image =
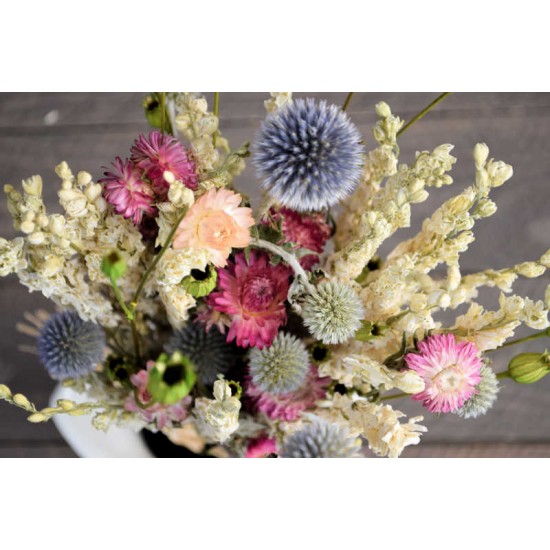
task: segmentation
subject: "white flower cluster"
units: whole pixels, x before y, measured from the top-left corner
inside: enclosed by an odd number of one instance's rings
[[[3,187],[8,199],[8,208],[16,227],[24,236],[8,241],[1,239],[0,244],[0,277],[15,272],[22,283],[32,291],[39,291],[59,305],[76,309],[82,319],[96,321],[106,326],[115,326],[119,321],[104,287],[111,285],[101,271],[101,262],[104,256],[114,249],[118,249],[128,268],[121,282],[121,288],[134,288],[139,274],[140,259],[145,249],[140,233],[130,221],[110,215],[105,201],[101,195],[101,185],[94,183],[89,172],[80,172],[75,176],[64,161],[55,169],[61,181],[58,197],[65,214],[48,214],[42,198],[42,180],[40,176],[34,176],[22,182],[22,193],[9,184]]]
[[[200,398],[196,399],[194,412],[197,428],[199,432],[207,441],[217,443],[224,443],[239,427],[239,412],[242,405],[237,397],[232,395],[231,388],[228,382],[224,380],[217,380],[214,384],[214,399]]]

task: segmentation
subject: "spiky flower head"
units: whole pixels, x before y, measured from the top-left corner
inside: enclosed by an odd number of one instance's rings
[[[325,344],[342,344],[352,337],[360,327],[364,314],[360,299],[353,289],[340,281],[333,280],[322,282],[305,297],[302,311],[302,315],[305,325],[313,336]]]
[[[44,366],[52,378],[56,380],[62,380],[84,376],[93,370],[97,364],[101,362],[103,358],[105,345],[105,336],[101,327],[91,322],[83,321],[75,311],[65,311],[54,315],[47,321],[41,331],[37,341],[38,354]]]
[[[145,216],[155,216],[157,211],[154,205],[154,194],[150,185],[142,179],[141,174],[130,160],[123,161],[117,156],[112,164],[112,169],[105,168],[105,177],[98,181],[103,184],[103,195],[106,201],[113,206],[116,213],[121,215],[125,218],[131,218],[135,225],[140,225]]]
[[[249,357],[249,365],[253,383],[263,391],[275,395],[279,395],[293,391],[300,387],[304,381],[309,369],[309,355],[304,343],[292,335],[280,332],[269,346],[262,349],[252,348]]]
[[[454,412],[476,393],[476,386],[482,381],[480,372],[483,364],[476,346],[470,342],[457,342],[453,334],[438,334],[429,337],[418,344],[418,353],[409,353],[405,355],[405,361],[408,367],[417,372],[425,382],[425,389],[421,392],[413,395],[413,399],[423,402],[424,406],[431,412],[441,412],[445,413]]]
[[[236,356],[233,347],[226,343],[226,339],[215,327],[207,332],[204,328],[196,324],[190,324],[173,333],[166,345],[166,351],[171,354],[177,351],[189,358],[196,368],[196,373],[201,382],[206,385],[213,385],[219,374],[226,374],[235,363]]]
[[[456,413],[461,417],[465,419],[476,418],[485,414],[493,406],[500,388],[497,378],[493,370],[485,364],[481,369],[481,380],[476,387],[476,393],[472,395]]]
[[[351,435],[345,426],[330,423],[324,419],[314,417],[311,422],[301,429],[290,436],[284,443],[281,455],[284,458],[352,458],[357,457],[360,449],[360,441],[355,437]]]
[[[164,172],[170,172],[176,180],[180,181],[187,187],[193,190],[197,188],[197,177],[195,169],[195,163],[191,160],[185,147],[174,137],[155,130],[147,136],[141,134],[135,141],[131,149],[131,161],[139,168],[144,171],[154,190],[161,200],[167,195],[170,186],[164,177]]]
[[[261,127],[259,135],[253,147],[253,161],[265,189],[282,205],[299,211],[318,210],[334,205],[353,191],[361,175],[363,156],[360,132],[339,107],[309,98],[295,100],[284,108],[267,117]]]

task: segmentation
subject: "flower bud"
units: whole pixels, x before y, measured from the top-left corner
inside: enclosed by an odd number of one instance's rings
[[[40,413],[35,413],[30,415],[27,419],[29,422],[33,423],[37,423],[44,422],[50,419],[49,418],[49,417],[44,414]]]
[[[538,381],[550,372],[549,353],[523,353],[518,355],[511,360],[508,367],[508,375],[516,382],[522,384],[530,384]]]
[[[21,231],[26,234],[30,234],[34,232],[36,228],[34,222],[27,220],[25,220],[25,221],[21,223],[20,228]]]
[[[43,232],[39,231],[31,233],[28,237],[28,242],[33,245],[39,245],[43,243],[45,239],[45,236]]]
[[[383,118],[388,118],[391,114],[391,110],[388,104],[382,101],[375,105],[376,114],[380,117]]]
[[[509,179],[513,176],[513,167],[501,161],[495,161],[491,160],[487,165],[486,169],[489,176],[491,180],[492,187],[499,187]]]
[[[119,252],[115,250],[103,258],[101,269],[104,274],[110,279],[116,281],[125,274],[126,268],[126,264]]]
[[[479,201],[479,202],[474,211],[474,215],[484,218],[484,217],[488,217],[492,215],[496,212],[497,208],[496,204],[491,200],[486,198]]]
[[[56,166],[55,170],[57,175],[63,180],[72,180],[73,176],[72,172],[69,167],[67,163],[67,162],[64,161],[57,166]]]
[[[12,395],[10,390],[6,385],[0,384],[0,399],[4,399],[12,397],[10,396]]]
[[[474,149],[474,158],[477,170],[481,170],[484,166],[487,160],[489,154],[489,150],[488,146],[484,143],[477,143]]]
[[[66,221],[62,215],[58,214],[54,214],[49,217],[49,227],[51,232],[55,235],[60,236],[63,232],[65,227]]]
[[[75,406],[75,402],[65,399],[60,399],[56,401],[59,408],[60,406],[64,411],[68,411],[73,409]]]
[[[92,177],[90,173],[84,171],[80,171],[77,175],[77,184],[81,186],[85,186],[91,183],[92,181]]]
[[[13,402],[20,407],[28,410],[33,408],[32,407],[29,401],[24,395],[20,394],[15,394],[13,397]]]
[[[22,185],[24,190],[28,195],[32,195],[38,197],[40,197],[42,193],[42,178],[37,175],[29,178],[25,180],[23,180]]]
[[[535,262],[524,262],[515,266],[515,272],[527,278],[534,278],[538,277],[544,273],[546,269],[544,266],[539,264]]]

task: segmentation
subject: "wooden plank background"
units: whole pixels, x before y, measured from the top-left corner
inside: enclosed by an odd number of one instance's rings
[[[428,201],[414,208],[412,228],[401,231],[383,247],[383,252],[389,251],[397,242],[418,230],[423,219],[445,200],[471,183],[474,174],[472,151],[475,142],[485,141],[491,149],[491,156],[514,165],[514,178],[506,185],[494,191],[493,196],[499,207],[497,214],[475,226],[476,241],[460,263],[466,273],[490,267],[498,268],[538,257],[550,247],[550,217],[547,210],[550,197],[550,93],[462,93],[453,95],[401,138],[401,160],[410,164],[416,150],[430,150],[442,143],[455,143],[454,155],[459,159],[453,171],[454,186],[433,191]],[[136,133],[148,130],[141,109],[142,93],[89,94],[85,93],[0,93],[0,183],[19,185],[20,180],[38,172],[43,176],[47,205],[55,209],[58,180],[53,167],[65,159],[74,170],[87,170],[96,178],[102,174],[101,166],[108,164],[117,155],[126,156]],[[506,382],[494,410],[481,419],[465,421],[451,415],[424,415],[429,430],[420,446],[407,449],[405,457],[550,457],[549,377],[533,386],[521,386]],[[51,305],[41,295],[28,293],[13,276],[0,280],[0,381],[25,394],[39,406],[45,406],[53,385],[34,356],[18,352],[18,344],[33,343],[15,330],[15,323],[21,320],[23,312]],[[0,457],[74,457],[52,424],[29,425],[22,412],[0,402]],[[264,93],[223,93],[220,100],[221,129],[234,146],[253,138],[263,115]],[[358,93],[348,112],[360,128],[368,146],[374,146],[370,128],[375,119],[374,104],[384,98],[398,115],[407,120],[436,97],[436,93]],[[539,279],[519,281],[518,293],[540,299],[550,281],[548,275]],[[512,354],[521,350],[543,350],[550,342],[539,341],[498,355],[497,368],[504,368]],[[3,197],[0,201],[0,235],[9,238],[15,236]],[[249,167],[240,179],[240,187],[255,198],[259,195],[253,170]],[[347,95],[343,93],[304,93],[298,95],[322,97],[341,105]],[[409,414],[425,414],[418,404],[401,401],[398,407]],[[498,295],[488,291],[482,299],[487,306],[494,306]]]

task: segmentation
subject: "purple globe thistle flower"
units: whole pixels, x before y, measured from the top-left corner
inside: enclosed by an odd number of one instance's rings
[[[37,347],[40,359],[51,377],[56,380],[62,380],[84,376],[93,370],[96,365],[102,361],[104,353],[105,337],[103,330],[95,323],[83,321],[75,311],[65,311],[54,315],[47,321],[41,331],[37,341]]]
[[[253,148],[253,162],[257,169],[258,176],[263,180],[263,187],[282,205],[298,211],[320,210],[335,204],[352,192],[358,183],[361,174],[363,159],[360,133],[356,127],[339,107],[309,98],[296,100],[288,106],[265,120]]]

